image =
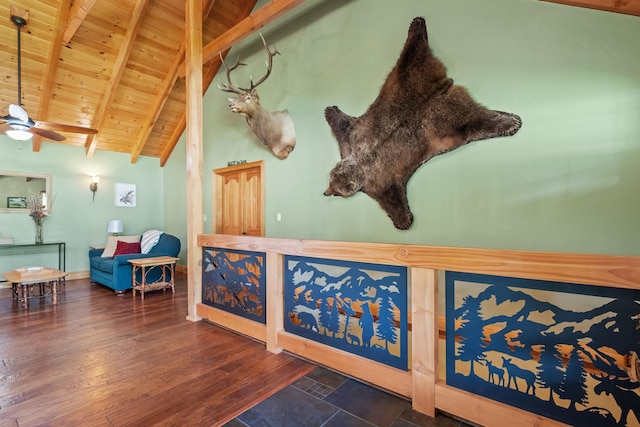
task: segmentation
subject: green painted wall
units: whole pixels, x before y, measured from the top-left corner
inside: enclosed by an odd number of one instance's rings
[[[211,171],[233,160],[266,160],[266,235],[272,237],[380,242],[589,253],[640,255],[640,228],[636,225],[640,212],[637,184],[640,180],[640,58],[636,53],[640,35],[639,18],[527,0],[405,0],[393,3],[385,0],[310,1],[262,31],[270,44],[275,44],[283,55],[275,57],[273,75],[260,88],[261,103],[270,110],[288,109],[296,123],[298,146],[286,161],[275,159],[250,133],[243,118],[227,111],[227,95],[212,85],[205,97],[203,177],[205,232],[211,232]],[[524,124],[517,136],[478,142],[432,160],[417,171],[409,185],[409,199],[416,221],[409,231],[397,231],[376,202],[361,193],[349,199],[323,197],[329,172],[339,159],[337,144],[323,117],[325,107],[336,104],[348,114],[360,116],[371,103],[400,53],[410,21],[416,16],[426,17],[432,48],[448,68],[450,76],[486,106],[520,114]],[[119,218],[125,222],[125,234],[140,233],[149,228],[162,228],[182,239],[184,264],[186,257],[186,161],[184,136],[163,169],[157,159],[143,158],[131,165],[128,155],[98,151],[88,160],[82,148],[45,143],[40,153],[32,153],[29,142],[19,151],[18,143],[0,135],[0,169],[53,174],[55,201],[52,216],[45,221],[44,240],[65,240],[68,245],[67,271],[88,270],[87,247],[105,241],[107,220]],[[229,58],[239,55],[249,66],[235,72],[238,85],[263,74],[265,54],[255,36],[234,47]],[[27,215],[0,214],[0,232],[26,244],[34,239],[34,225]],[[114,183],[118,182],[137,184],[138,200],[135,209],[114,207]],[[0,270],[43,263],[36,254],[21,258],[0,256]],[[103,177],[94,203],[88,188],[91,173]]]
[[[204,99],[204,163],[206,231],[211,232],[211,170],[225,165],[232,160],[266,160],[266,235],[272,237],[407,243],[416,244],[570,252],[640,255],[640,199],[637,188],[640,179],[640,58],[636,51],[640,37],[640,18],[535,1],[499,0],[406,0],[395,2],[383,0],[312,2],[261,31],[270,44],[275,44],[282,55],[275,58],[272,76],[259,89],[262,105],[269,110],[288,109],[296,124],[298,146],[288,159],[281,162],[264,149],[248,129],[243,118],[227,110],[227,95],[212,85]],[[517,136],[477,142],[432,160],[417,171],[408,187],[410,205],[416,219],[409,231],[397,231],[377,203],[362,193],[348,199],[323,197],[329,172],[339,159],[338,147],[323,116],[324,107],[336,104],[347,113],[359,117],[372,102],[401,51],[410,21],[416,16],[426,17],[431,46],[457,84],[467,87],[477,101],[491,108],[520,114],[524,124]],[[233,73],[236,84],[247,85],[249,75],[262,76],[266,56],[256,35],[234,47],[229,56],[232,62],[237,54],[248,66]],[[165,168],[176,179],[183,174],[185,163]],[[185,220],[173,214],[170,221],[183,228]],[[170,203],[177,209],[182,203],[180,194],[175,195],[179,203]],[[185,151],[183,140],[175,151]],[[282,222],[276,222],[276,213],[282,213]]]
[[[45,242],[66,241],[67,250],[66,271],[71,272],[85,271],[89,269],[87,253],[90,245],[105,244],[107,235],[106,229],[109,219],[121,219],[124,224],[124,235],[139,234],[150,228],[163,229],[165,220],[164,214],[163,172],[157,159],[141,157],[136,164],[131,164],[129,155],[96,150],[95,157],[87,158],[83,148],[44,142],[39,153],[31,151],[31,142],[22,143],[22,150],[19,143],[0,135],[0,170],[8,170],[52,174],[52,192],[55,196],[51,214],[44,222],[43,237]],[[14,243],[33,243],[35,238],[35,225],[28,214],[0,213],[0,234],[14,238]],[[0,273],[22,266],[34,265],[57,266],[57,253],[22,255],[8,255],[0,251]],[[136,184],[137,203],[135,208],[115,207],[115,183]],[[91,174],[102,177],[93,203],[89,187]]]

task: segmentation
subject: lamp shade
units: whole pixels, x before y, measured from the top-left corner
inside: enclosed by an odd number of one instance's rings
[[[121,220],[110,220],[108,223],[107,231],[110,233],[119,233],[123,231],[123,224]]]

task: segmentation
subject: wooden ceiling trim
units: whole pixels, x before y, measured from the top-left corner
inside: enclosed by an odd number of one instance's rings
[[[80,26],[95,3],[96,0],[76,0],[71,9],[64,34],[62,43],[65,45],[69,43]]]
[[[233,27],[214,40],[203,47],[203,63],[206,63],[218,57],[221,52],[230,48],[235,44],[276,19],[303,3],[306,0],[273,0],[248,16]],[[180,77],[184,77],[185,69],[181,66],[180,73]]]
[[[106,119],[106,111],[115,97],[128,61],[144,15],[148,7],[150,0],[137,0],[133,13],[131,23],[125,36],[125,40],[116,60],[105,94],[94,116],[97,120],[91,126],[100,131]],[[86,144],[86,153],[87,157],[93,157],[98,141],[95,135],[89,135]]]
[[[47,117],[49,106],[52,96],[54,85],[55,76],[57,72],[62,44],[63,30],[62,32],[63,25],[67,20],[68,14],[71,4],[71,0],[64,0],[58,9],[56,19],[53,30],[54,36],[50,44],[49,48],[47,65],[42,86],[43,89],[40,95],[39,106],[37,112],[37,118],[42,118]],[[42,138],[38,135],[34,135],[32,142],[32,151],[39,152],[42,144]]]
[[[640,16],[640,0],[541,0],[543,1],[567,5],[586,8],[608,11],[616,13],[627,14],[636,16]]]

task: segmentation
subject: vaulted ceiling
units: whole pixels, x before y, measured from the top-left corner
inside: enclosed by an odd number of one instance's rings
[[[134,164],[140,156],[157,157],[164,166],[185,128],[185,1],[179,0],[13,0],[0,2],[0,116],[8,115],[8,105],[18,103],[17,42],[17,28],[9,16],[17,14],[28,21],[21,31],[21,104],[33,120],[97,129],[97,134],[64,133],[64,126],[57,131],[67,139],[57,142],[85,148],[87,157],[92,157],[97,149],[127,153]],[[257,0],[203,0],[203,85],[205,89],[210,85],[220,65],[218,54],[225,54],[233,44],[302,3],[305,0],[273,0],[251,14]],[[547,0],[555,2],[640,16],[640,0]],[[53,142],[40,136],[33,136],[33,151],[40,151],[42,144]]]
[[[185,127],[185,1],[175,0],[18,0],[0,3],[0,77],[0,115],[7,116],[9,104],[18,104],[17,55],[17,28],[9,17],[18,13],[28,21],[21,31],[21,104],[33,120],[92,128],[98,131],[94,136],[56,130],[67,139],[58,143],[85,147],[87,156],[92,157],[97,149],[131,154],[131,162],[136,162],[139,156],[157,157],[163,165],[169,157]],[[274,0],[250,15],[257,0],[203,0],[203,83],[206,90],[220,66],[218,53],[225,53],[235,43],[304,1],[302,0]],[[33,139],[33,151],[40,151],[42,144],[54,142],[36,135]]]

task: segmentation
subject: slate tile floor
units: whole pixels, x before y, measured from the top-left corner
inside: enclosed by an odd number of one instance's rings
[[[259,403],[224,425],[226,427],[366,427],[472,427],[467,424],[439,414],[435,419],[412,410],[410,402],[324,368],[317,367],[313,371],[274,395]]]

